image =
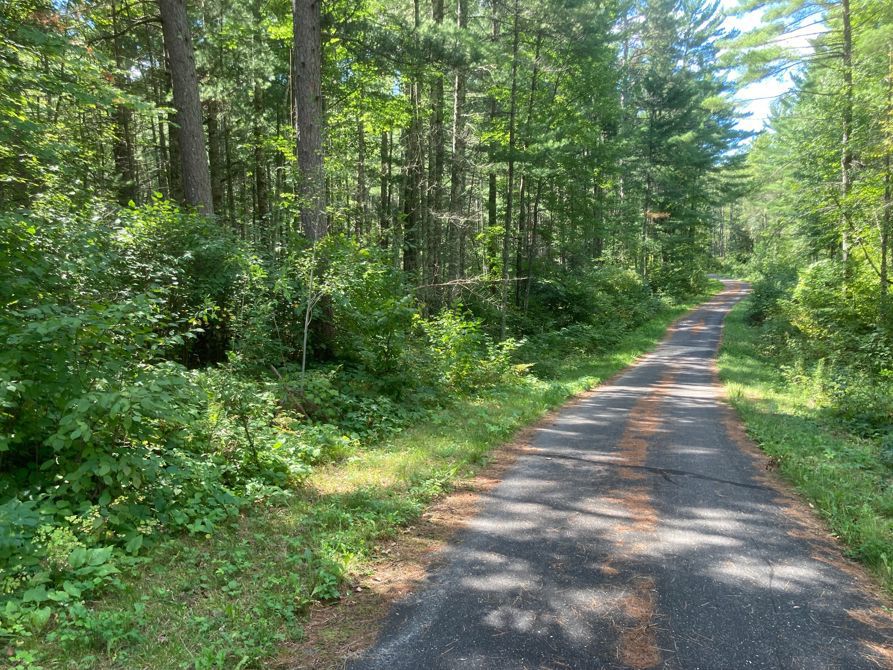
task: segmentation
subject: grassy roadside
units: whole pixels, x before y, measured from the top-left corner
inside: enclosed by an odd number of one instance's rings
[[[748,433],[778,464],[780,473],[793,483],[829,524],[832,531],[845,545],[850,555],[865,564],[880,580],[889,593],[893,594],[893,481],[889,467],[883,464],[878,443],[851,435],[827,419],[813,400],[812,389],[805,385],[793,383],[784,377],[780,362],[771,360],[760,352],[761,328],[748,326],[744,319],[748,303],[745,299],[726,318],[725,333],[718,363],[720,377],[727,387],[730,400],[745,424]]]
[[[21,657],[34,653],[36,668],[194,668],[198,669],[262,667],[284,645],[301,639],[308,610],[312,602],[337,598],[345,585],[368,567],[376,544],[420,516],[427,504],[486,464],[491,450],[571,396],[591,388],[635,360],[660,340],[669,324],[704,297],[667,308],[604,353],[594,356],[579,354],[548,361],[549,380],[541,380],[532,375],[515,384],[495,389],[482,398],[462,399],[436,413],[430,420],[338,463],[318,469],[303,488],[279,500],[260,500],[230,528],[218,530],[210,537],[178,537],[155,548],[115,590],[77,616],[78,627],[52,630],[32,639]],[[712,282],[711,293],[721,289],[719,282]]]

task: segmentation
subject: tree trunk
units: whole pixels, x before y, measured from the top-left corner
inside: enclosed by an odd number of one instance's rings
[[[893,202],[893,174],[891,174],[891,152],[893,152],[893,46],[891,46],[888,57],[887,96],[886,104],[887,118],[884,157],[884,190],[883,211],[881,219],[880,297],[880,310],[882,317],[887,317],[889,313],[889,269],[888,260],[890,247],[891,225]]]
[[[113,151],[116,170],[118,178],[118,203],[125,206],[131,201],[137,202],[138,198],[134,153],[133,149],[131,127],[131,110],[123,104],[118,104],[114,108],[115,137]],[[126,81],[123,75],[124,65],[120,42],[120,29],[116,4],[113,0],[111,4],[111,13],[113,36],[112,45],[116,71],[115,76],[115,85],[119,88],[124,89]]]
[[[294,38],[294,76],[298,163],[300,174],[298,197],[304,234],[313,242],[320,240],[327,232],[326,200],[323,158],[323,111],[321,85],[322,54],[321,49],[321,9],[320,0],[293,0]]]
[[[225,164],[226,168],[225,177],[227,208],[227,219],[230,225],[234,225],[236,214],[234,185],[233,182],[234,168],[232,158],[229,124],[225,116],[223,122],[223,143]]]
[[[368,210],[367,202],[368,198],[366,182],[366,146],[364,121],[361,114],[357,121],[358,158],[357,169],[357,188],[356,192],[357,208],[357,213],[356,236],[358,240],[365,234],[366,230],[368,214]]]
[[[420,87],[417,73],[413,71],[411,75],[410,93],[411,119],[405,142],[405,152],[403,210],[403,270],[408,273],[415,273],[418,268],[418,256],[420,237],[419,211],[422,204],[421,187],[423,168],[421,145]],[[416,34],[420,26],[420,17],[419,0],[414,0],[414,23]]]
[[[507,175],[506,206],[502,247],[502,291],[501,295],[502,309],[500,330],[501,338],[506,339],[506,321],[508,306],[508,284],[509,276],[510,244],[513,226],[514,170],[516,97],[517,91],[517,65],[519,45],[519,0],[515,0],[514,5],[511,80],[509,107],[509,153]]]
[[[850,231],[849,198],[851,187],[851,173],[852,157],[851,140],[853,117],[853,84],[852,61],[852,41],[850,0],[841,0],[843,28],[843,43],[842,48],[844,89],[843,94],[843,122],[841,156],[841,254],[845,269],[845,277],[849,278]]]
[[[529,242],[527,212],[527,206],[529,182],[525,175],[522,175],[519,193],[518,242],[516,253],[516,277],[522,277],[525,270],[523,263]],[[543,36],[542,30],[538,30],[536,38],[533,66],[531,76],[531,84],[529,92],[523,135],[521,139],[522,147],[526,149],[529,140],[534,102],[538,83],[539,61]],[[515,299],[516,305],[521,306],[521,294],[522,286],[519,280],[515,288]],[[528,278],[523,281],[529,282],[529,268],[527,268]]]
[[[463,206],[465,167],[465,120],[466,74],[461,68],[457,68],[454,75],[453,121],[451,147],[449,211],[449,235],[450,239],[449,250],[450,255],[449,270],[449,279],[455,279],[460,277],[458,256],[461,243],[460,239],[464,236]],[[457,0],[456,13],[456,24],[461,34],[467,30],[467,0]]]
[[[220,127],[220,106],[219,101],[213,100],[208,103],[207,125],[208,129],[208,150],[212,200],[215,213],[221,214],[227,209],[224,205],[224,165]]]
[[[497,223],[497,181],[494,162],[495,145],[492,139],[489,144],[490,162],[488,180],[488,226],[493,229]],[[497,14],[496,4],[494,1],[493,6],[491,42],[495,45],[497,43],[499,34],[499,24]],[[491,127],[495,125],[497,113],[497,105],[495,97],[490,98],[489,120]]]
[[[413,80],[410,86],[412,116],[409,129],[406,134],[404,191],[403,200],[403,269],[408,273],[414,273],[418,268],[418,251],[420,238],[419,229],[420,188],[422,167],[421,163],[420,136],[419,86],[417,81]]]
[[[428,184],[430,191],[428,211],[428,257],[429,279],[432,284],[439,282],[441,267],[441,220],[444,194],[443,183],[444,161],[444,74],[438,66],[435,71],[431,89],[431,121],[429,137],[429,161]],[[438,26],[442,25],[444,17],[444,0],[432,0],[432,20]]]
[[[271,246],[271,241],[269,233],[269,214],[268,185],[266,173],[266,163],[261,124],[264,108],[262,90],[259,83],[255,82],[253,93],[252,137],[253,145],[255,204],[255,211],[262,243]]]
[[[531,286],[533,282],[533,267],[536,256],[536,249],[539,215],[539,208],[541,193],[542,180],[537,178],[536,190],[533,207],[532,218],[532,226],[530,242],[528,249],[527,267],[528,269],[528,278],[525,284],[524,312],[527,313]]]
[[[183,175],[179,135],[180,128],[177,111],[167,113],[167,147],[168,151],[167,172],[167,178],[169,185],[169,197],[178,202],[185,202],[182,173]]]
[[[390,176],[390,169],[389,135],[388,131],[382,131],[380,141],[380,201],[379,224],[379,245],[384,248],[389,248],[389,241],[388,237],[390,225],[391,209]]]
[[[177,114],[179,149],[185,204],[196,207],[203,214],[213,215],[210,174],[202,124],[202,116],[194,54],[186,9],[185,0],[158,0],[161,16],[164,44],[169,57],[175,110]]]

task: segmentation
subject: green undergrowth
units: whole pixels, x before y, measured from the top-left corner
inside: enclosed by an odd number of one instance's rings
[[[213,533],[176,536],[153,547],[121,574],[118,584],[87,603],[71,607],[55,624],[8,653],[10,667],[77,668],[193,668],[198,669],[265,667],[288,643],[302,640],[302,625],[311,602],[338,599],[353,577],[367,570],[376,542],[393,535],[420,515],[426,505],[487,463],[489,451],[566,399],[599,383],[654,346],[670,323],[701,299],[660,308],[654,316],[593,356],[587,333],[568,332],[559,346],[532,349],[538,356],[530,374],[473,397],[462,397],[436,410],[414,426],[359,448],[343,460],[316,468],[302,487],[265,496],[243,508],[236,522],[218,527]],[[714,293],[721,285],[714,281],[709,289]]]
[[[893,593],[893,463],[885,452],[886,444],[882,434],[857,434],[854,424],[843,421],[839,404],[826,399],[822,383],[822,365],[818,364],[806,374],[786,359],[783,351],[766,349],[770,338],[764,330],[772,325],[749,325],[747,320],[752,298],[740,303],[728,316],[719,362],[720,376],[728,388],[731,401],[746,425],[748,434],[777,462],[781,474],[793,483],[829,524],[832,531],[845,545],[849,554],[866,565],[878,576],[888,592]]]

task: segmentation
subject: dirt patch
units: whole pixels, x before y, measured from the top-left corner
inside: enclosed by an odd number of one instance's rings
[[[617,444],[617,450],[626,468],[620,468],[620,477],[631,484],[608,494],[607,500],[614,500],[629,512],[631,522],[617,526],[618,537],[615,542],[616,558],[621,561],[645,550],[647,545],[642,540],[643,535],[654,531],[658,523],[658,516],[653,505],[651,493],[645,483],[646,478],[642,469],[646,462],[650,439],[662,428],[662,405],[677,371],[671,369],[654,387],[652,391],[633,406],[628,416],[626,429]],[[656,608],[655,581],[648,577],[638,577],[630,584],[628,593],[621,599],[619,617],[613,624],[617,632],[616,651],[618,660],[627,667],[639,670],[654,667],[661,662],[661,654],[657,642],[654,620]],[[608,562],[602,568],[603,574],[616,576],[619,572]],[[629,533],[639,540],[628,544],[622,537]]]
[[[629,412],[626,428],[617,444],[617,451],[626,467],[620,469],[620,477],[627,482],[634,482],[635,485],[610,492],[607,499],[616,500],[629,511],[632,522],[617,528],[618,532],[630,532],[645,533],[653,531],[657,527],[658,518],[652,504],[652,497],[647,488],[642,484],[646,479],[643,467],[646,463],[649,439],[660,430],[662,423],[661,413],[663,400],[668,393],[676,370],[670,370],[655,386],[653,391],[638,401]]]
[[[880,630],[885,630],[893,632],[893,617],[887,612],[879,607],[867,608],[847,610],[847,614],[852,618],[868,626],[874,627]]]

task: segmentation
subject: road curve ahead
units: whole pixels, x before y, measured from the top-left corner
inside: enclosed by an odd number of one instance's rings
[[[799,503],[779,490],[748,443],[715,383],[714,362],[725,314],[746,292],[743,284],[728,281],[723,292],[679,321],[659,348],[611,382],[565,408],[552,424],[538,431],[531,452],[521,457],[483,504],[481,512],[454,541],[422,587],[394,607],[375,646],[348,667],[358,670],[577,668],[653,668],[727,670],[754,668],[860,670],[893,667],[890,620],[853,569]]]

